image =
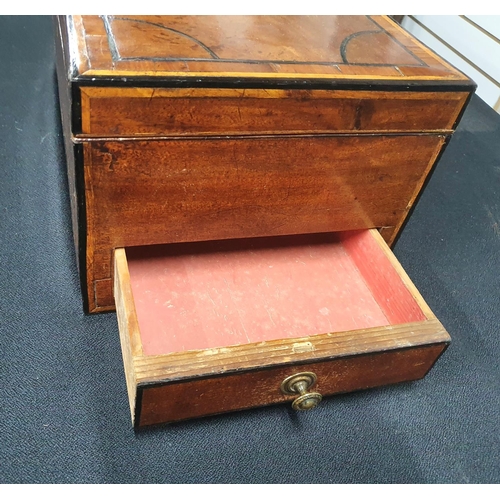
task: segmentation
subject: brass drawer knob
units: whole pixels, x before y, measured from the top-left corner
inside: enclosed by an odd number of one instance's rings
[[[313,372],[302,372],[288,377],[281,383],[281,390],[284,394],[291,395],[299,395],[293,402],[291,407],[295,410],[309,410],[314,408],[319,404],[322,399],[321,393],[313,392],[306,392],[316,383],[317,377]]]

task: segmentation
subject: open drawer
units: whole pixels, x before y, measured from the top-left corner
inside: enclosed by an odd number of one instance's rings
[[[350,232],[126,248],[115,250],[114,290],[132,419],[135,426],[144,426],[289,401],[297,410],[315,407],[323,396],[423,378],[450,342],[450,337],[428,307],[376,229]]]

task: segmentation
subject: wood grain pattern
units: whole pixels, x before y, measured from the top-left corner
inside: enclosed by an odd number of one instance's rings
[[[301,364],[315,360],[352,356],[445,342],[449,343],[450,337],[438,320],[434,319],[421,322],[369,328],[345,332],[328,333],[293,339],[281,339],[252,344],[243,344],[229,347],[190,351],[153,356],[142,356],[134,358],[135,370],[138,382],[143,384],[186,380],[193,377],[204,377],[247,370],[283,365]]]
[[[127,330],[126,342],[130,350],[130,355],[135,357],[143,355],[143,351],[134,299],[132,289],[130,283],[130,277],[125,250],[123,249],[116,249],[114,253],[114,279],[115,299],[120,302],[120,311],[116,314],[119,316],[118,320],[120,325],[120,329]],[[124,328],[121,328],[123,324]]]
[[[76,79],[96,77],[210,77],[288,78],[291,74],[299,78],[316,79],[357,79],[419,81],[427,80],[470,83],[469,79],[430,51],[385,16],[71,16],[69,21],[74,32],[70,42],[75,46],[74,53],[84,52],[86,57],[75,59],[74,64],[79,70]]]
[[[339,137],[327,136],[235,139],[201,139],[131,142],[96,142],[84,144],[87,223],[87,264],[90,301],[94,294],[94,281],[111,278],[112,248],[165,243],[336,231],[397,225],[411,199],[415,186],[427,170],[429,160],[440,150],[444,137],[436,135],[420,136],[393,136]],[[90,308],[113,306],[96,297]]]
[[[82,98],[82,137],[138,137],[142,135],[158,136],[272,134],[311,133],[343,133],[356,131],[361,133],[430,131],[444,133],[450,133],[468,94],[463,92],[392,92],[256,89],[185,89],[93,87],[81,88]]]
[[[293,400],[293,396],[287,396],[281,393],[280,384],[286,377],[302,371],[311,371],[317,375],[318,381],[313,389],[325,396],[335,394],[371,388],[384,385],[419,379],[425,376],[447,345],[439,343],[434,345],[343,358],[294,366],[274,367],[269,369],[217,377],[213,377],[151,387],[141,387],[141,409],[136,426],[142,426],[175,421],[284,402]]]

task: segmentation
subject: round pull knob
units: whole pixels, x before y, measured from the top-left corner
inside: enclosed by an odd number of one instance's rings
[[[286,378],[281,385],[281,390],[284,394],[293,395],[299,395],[292,403],[292,408],[297,411],[314,409],[322,399],[321,393],[313,392],[307,392],[316,382],[317,378],[315,374],[311,372],[303,372]]]

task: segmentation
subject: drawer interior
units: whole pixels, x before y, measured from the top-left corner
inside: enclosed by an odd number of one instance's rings
[[[125,254],[133,301],[143,355],[154,356],[186,351],[216,348],[275,340],[305,337],[318,334],[359,330],[426,320],[425,305],[419,296],[415,296],[392,261],[375,230],[335,233],[138,247],[117,251]]]
[[[317,377],[316,390],[324,396],[423,378],[450,342],[450,337],[430,310],[378,232],[371,229],[358,231],[122,248],[115,250],[114,292],[132,420],[138,427],[289,401],[296,397],[280,390],[283,380],[299,372],[313,372]]]

